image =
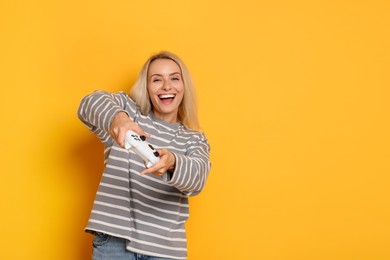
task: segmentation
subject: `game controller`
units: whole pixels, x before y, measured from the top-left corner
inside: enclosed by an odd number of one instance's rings
[[[145,136],[140,136],[136,133],[130,130],[126,133],[125,142],[125,149],[131,150],[133,151],[143,159],[147,168],[149,168],[159,161],[159,154],[156,149],[145,141],[146,140]]]

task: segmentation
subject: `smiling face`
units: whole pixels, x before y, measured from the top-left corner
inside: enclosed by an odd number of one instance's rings
[[[167,122],[176,123],[178,119],[178,109],[183,99],[184,93],[184,85],[180,67],[173,60],[167,59],[157,59],[150,63],[148,71],[147,82],[147,88],[149,97],[152,103],[152,111],[155,116]]]

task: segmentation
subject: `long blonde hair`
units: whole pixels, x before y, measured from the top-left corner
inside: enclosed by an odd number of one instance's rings
[[[130,91],[130,96],[136,103],[140,107],[141,113],[145,115],[149,113],[152,108],[152,104],[149,97],[147,89],[148,76],[148,72],[150,64],[154,61],[158,59],[168,59],[174,61],[180,68],[184,85],[184,94],[183,99],[178,109],[178,121],[182,123],[185,126],[190,129],[198,130],[200,128],[197,113],[197,103],[195,89],[189,72],[183,61],[176,55],[172,53],[166,51],[162,51],[152,56],[146,61],[141,70],[136,81],[132,87]]]

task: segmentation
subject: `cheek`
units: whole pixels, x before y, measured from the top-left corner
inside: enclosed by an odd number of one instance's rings
[[[153,95],[153,91],[152,89],[148,87],[147,90],[147,92],[150,102],[155,103],[155,99],[156,99],[155,95]]]
[[[184,86],[183,82],[179,82],[181,83],[177,84],[176,88],[179,92],[183,93],[184,91]]]
[[[179,96],[179,104],[183,102],[184,96],[184,90],[182,91],[181,92]]]
[[[158,89],[158,87],[154,84],[149,84],[147,87],[147,91],[149,95],[150,96],[154,94]]]

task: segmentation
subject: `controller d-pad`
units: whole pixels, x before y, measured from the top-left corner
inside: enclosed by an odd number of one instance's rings
[[[153,153],[155,157],[159,157],[159,153],[157,151]]]
[[[147,140],[146,139],[146,137],[142,135],[141,137],[140,135],[140,139],[143,141]]]

